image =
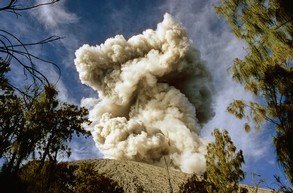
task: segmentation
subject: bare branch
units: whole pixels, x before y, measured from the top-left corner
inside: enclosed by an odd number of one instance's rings
[[[43,6],[50,5],[60,1],[61,0],[51,0],[51,2],[43,3],[38,4],[30,6],[22,7],[18,5],[16,5],[17,1],[18,0],[10,0],[9,4],[5,6],[0,8],[0,11],[5,11],[12,12],[16,13],[16,11],[23,11],[36,8]]]
[[[51,36],[47,38],[37,42],[31,43],[24,43],[18,38],[12,34],[4,30],[0,30],[0,54],[5,56],[0,57],[1,62],[8,63],[10,64],[13,60],[17,64],[23,67],[25,78],[26,76],[27,80],[29,75],[32,80],[32,85],[38,86],[39,83],[44,85],[45,84],[49,84],[49,81],[44,74],[37,70],[35,62],[42,62],[53,65],[58,71],[59,77],[55,84],[59,81],[61,74],[60,69],[56,63],[41,58],[31,53],[30,52],[27,47],[30,46],[40,45],[52,42],[62,38],[58,36]],[[24,92],[20,91],[22,90],[15,87],[17,86],[9,85],[13,88],[23,94]]]
[[[12,8],[11,7],[15,6],[13,4],[18,0],[11,0],[8,5],[5,6],[0,8],[0,11],[4,10],[8,10]]]

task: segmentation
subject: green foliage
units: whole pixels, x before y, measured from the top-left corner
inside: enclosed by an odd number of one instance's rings
[[[208,193],[206,189],[206,182],[202,179],[201,179],[196,175],[198,174],[194,174],[189,178],[188,178],[187,182],[181,185],[180,189],[180,193]]]
[[[291,182],[293,185],[293,141],[291,140],[293,136],[293,98],[293,67],[292,63],[293,49],[293,4],[292,0],[262,0],[258,1],[250,0],[221,0],[220,4],[216,9],[217,13],[225,17],[236,36],[247,43],[247,49],[248,53],[244,59],[235,58],[232,70],[234,79],[244,85],[246,89],[255,95],[261,97],[264,102],[260,103],[242,101],[236,100],[228,107],[228,111],[240,119],[245,118],[256,123],[256,129],[259,129],[264,121],[268,121],[275,126],[276,134],[274,141],[278,158]],[[247,123],[244,128],[249,131],[251,126]],[[251,113],[245,116],[247,111]]]
[[[203,178],[199,178],[196,174],[192,175],[186,183],[182,185],[180,189],[182,193],[188,192],[201,193],[228,193],[247,192],[246,188],[239,188],[239,181],[244,179],[245,175],[241,168],[244,162],[244,158],[241,150],[237,152],[237,150],[232,141],[227,131],[225,129],[222,133],[216,128],[212,134],[215,138],[215,142],[210,143],[207,147],[206,162],[206,171],[203,176]]]
[[[247,117],[248,120],[252,120],[255,124],[255,128],[256,130],[260,130],[261,127],[263,122],[266,120],[271,120],[269,121],[276,122],[270,118],[268,114],[267,116],[267,111],[265,107],[255,102],[245,102],[242,100],[235,100],[227,107],[227,111],[232,114],[236,116],[237,118],[242,119],[246,117]],[[251,129],[249,123],[246,123],[244,128],[248,133]],[[248,116],[246,113],[248,111],[250,112]]]
[[[46,44],[61,38],[57,36],[52,36],[40,41],[25,44],[13,34],[3,29],[0,29],[0,158],[4,158],[6,162],[0,177],[1,184],[0,191],[4,190],[4,185],[13,183],[17,186],[11,187],[5,192],[20,192],[20,190],[13,191],[15,187],[21,188],[20,183],[14,183],[18,181],[18,172],[22,164],[30,159],[40,159],[38,166],[38,170],[33,170],[29,173],[31,186],[36,185],[37,190],[33,190],[30,192],[67,192],[68,189],[62,184],[55,183],[55,185],[51,184],[52,176],[52,171],[56,169],[57,156],[70,156],[70,148],[68,144],[72,139],[73,135],[90,135],[82,129],[81,124],[88,121],[85,117],[87,114],[86,110],[70,104],[62,103],[57,99],[58,93],[55,89],[49,82],[46,76],[38,70],[37,65],[49,64],[60,70],[56,64],[31,53],[28,47]],[[24,11],[53,4],[60,0],[55,0],[45,1],[41,3],[36,3],[31,1],[23,2],[15,0],[11,0],[1,3],[0,10],[6,13],[12,13],[18,16],[20,11]],[[23,77],[26,81],[27,87],[21,88],[23,84],[12,84],[5,76],[9,70],[9,64],[22,68],[24,72]],[[55,173],[54,176],[58,179],[66,179],[67,170],[58,165],[59,169],[66,173]],[[64,187],[57,191],[45,188],[50,184],[52,187]],[[46,164],[45,160],[50,160],[50,164]],[[48,177],[44,174],[50,174]],[[35,183],[36,179],[40,180]],[[41,176],[45,178],[38,178]]]
[[[41,162],[41,166],[47,158],[53,161],[57,161],[57,156],[64,152],[69,158],[70,154],[70,149],[67,144],[72,140],[73,133],[78,136],[81,134],[89,135],[89,133],[84,130],[81,125],[85,122],[87,122],[86,116],[87,112],[84,108],[80,108],[76,106],[65,103],[60,103],[57,99],[58,92],[51,86],[46,86],[44,92],[34,100],[31,102],[30,110],[25,113],[25,119],[28,126],[26,127],[34,131],[37,139],[34,144],[35,146],[35,151],[37,151],[40,156]]]
[[[17,171],[20,167],[21,163],[29,157],[36,158],[35,153],[39,153],[38,157],[42,160],[42,164],[46,159],[55,160],[58,154],[65,152],[70,156],[70,149],[67,145],[72,138],[72,134],[86,134],[81,128],[81,122],[86,121],[84,117],[86,113],[85,110],[69,104],[61,103],[56,99],[58,93],[50,84],[46,76],[37,69],[36,65],[50,64],[54,67],[59,70],[57,65],[30,52],[29,47],[46,44],[59,39],[61,37],[52,36],[40,41],[25,44],[13,34],[3,29],[0,29],[0,158],[5,158],[7,162],[6,166],[6,170],[11,171]],[[14,13],[17,17],[18,12],[49,5],[56,3],[58,0],[49,1],[40,3],[26,2],[22,2],[14,0],[11,0],[1,3],[0,12],[7,13]],[[10,70],[9,65],[13,65],[22,68],[24,72],[23,78],[27,87],[20,88],[24,86],[22,83],[16,84],[12,84],[5,75]]]
[[[6,94],[1,96],[0,101],[0,157],[2,157],[9,149],[13,148],[13,143],[16,139],[17,135],[19,135],[23,124],[23,112],[21,108],[22,103],[20,99],[14,95],[6,95]]]
[[[1,85],[0,94],[2,94],[0,98],[0,158],[4,157],[8,161],[7,166],[7,170],[13,170],[17,171],[20,167],[22,162],[31,157],[34,159],[39,158],[41,162],[40,168],[44,164],[45,160],[57,161],[57,156],[64,155],[70,156],[70,148],[67,143],[71,141],[74,134],[78,136],[81,134],[87,136],[90,134],[83,130],[81,125],[85,122],[88,122],[86,118],[87,112],[84,108],[80,108],[74,105],[62,103],[57,99],[58,93],[52,85],[44,86],[43,92],[39,95],[35,95],[35,93],[39,93],[38,89],[26,89],[26,95],[16,95],[13,89],[9,85],[9,81],[4,78],[4,73],[8,71],[8,65],[3,71],[0,78],[3,80]]]
[[[31,161],[18,172],[18,176],[25,188],[28,193],[89,193],[95,192],[104,193],[122,193],[124,192],[122,188],[116,182],[102,174],[97,174],[95,170],[94,165],[89,163],[82,163],[77,165],[73,165],[66,163],[62,163],[56,164],[55,162],[49,161],[45,163],[40,171],[40,161]]]
[[[51,161],[46,162],[40,170],[40,161],[31,161],[18,172],[18,175],[22,182],[25,186],[26,191],[29,193],[74,193],[74,175],[75,167],[70,167],[65,163],[56,164],[55,162]]]
[[[241,168],[244,162],[244,158],[241,150],[236,153],[236,148],[233,143],[227,131],[225,129],[222,134],[218,129],[215,129],[213,133],[215,138],[215,142],[209,144],[207,148],[206,161],[206,172],[205,177],[206,185],[206,189],[208,193],[225,193],[229,192],[232,193],[238,191],[238,182],[244,179],[245,175]]]
[[[9,68],[9,64],[7,62],[3,61],[1,57],[0,58],[0,88],[3,92],[4,93],[0,93],[1,98],[2,97],[6,94],[9,94],[8,90],[9,91],[11,90],[11,86],[10,88],[8,81],[5,77],[5,73],[6,73],[10,70]]]

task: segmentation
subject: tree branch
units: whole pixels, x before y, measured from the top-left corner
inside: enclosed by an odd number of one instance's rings
[[[45,75],[38,70],[36,68],[35,62],[38,61],[53,65],[58,71],[59,77],[56,83],[60,80],[61,73],[60,69],[57,64],[41,58],[31,53],[30,52],[27,47],[30,46],[40,45],[48,43],[54,41],[59,40],[63,37],[55,36],[51,36],[47,38],[37,42],[29,43],[24,43],[14,35],[4,30],[0,30],[0,54],[5,55],[1,58],[1,62],[8,63],[10,64],[13,60],[17,64],[22,66],[24,70],[24,74],[27,79],[28,73],[31,77],[34,85],[37,86],[37,82],[44,84],[49,84],[49,82]],[[13,88],[23,94],[25,92],[20,92],[14,85]]]
[[[53,0],[50,2],[37,4],[32,6],[22,7],[20,7],[16,5],[17,1],[18,0],[10,0],[9,4],[5,6],[0,8],[0,11],[8,11],[10,12],[23,11],[36,8],[43,6],[50,5],[60,1],[61,0]]]

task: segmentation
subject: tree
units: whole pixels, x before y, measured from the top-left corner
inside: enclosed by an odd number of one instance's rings
[[[22,120],[22,111],[20,107],[20,100],[18,100],[17,96],[14,95],[13,89],[9,86],[9,82],[4,76],[4,75],[9,69],[9,65],[3,62],[2,61],[0,68],[0,116],[0,159],[3,155],[11,145],[11,141],[13,141],[15,137],[14,132],[14,130],[17,130],[23,125]]]
[[[292,102],[293,88],[293,68],[292,64],[293,42],[293,2],[290,0],[261,0],[257,1],[251,0],[221,0],[221,4],[216,9],[217,13],[225,17],[237,38],[241,39],[247,43],[247,54],[244,59],[235,58],[232,70],[234,79],[244,85],[247,90],[259,97],[261,102],[252,102],[240,100],[236,100],[228,106],[228,111],[241,119],[248,118],[256,123],[256,129],[259,129],[264,121],[270,122],[270,128],[274,128],[276,132],[274,139],[278,160],[293,185],[293,106]],[[247,122],[245,128],[248,132],[251,127]],[[246,108],[250,112],[250,116],[246,114]]]
[[[41,167],[47,159],[57,162],[58,155],[66,153],[69,157],[70,153],[70,149],[67,142],[70,142],[74,134],[82,134],[89,135],[81,127],[82,122],[87,122],[86,116],[86,110],[70,104],[62,103],[57,100],[58,93],[55,89],[49,82],[46,76],[37,69],[37,65],[48,63],[60,70],[56,64],[31,53],[29,47],[33,46],[46,44],[61,39],[57,36],[51,36],[40,41],[36,41],[32,43],[24,43],[12,33],[0,28],[0,126],[0,158],[4,157],[7,161],[6,166],[6,171],[17,171],[23,161],[29,158],[33,159],[37,158],[41,159]],[[42,3],[35,3],[35,1],[27,1],[9,0],[1,3],[0,8],[1,12],[13,13],[18,17],[21,12],[53,4],[60,0],[49,0]],[[11,83],[4,75],[9,71],[9,65],[19,65],[24,71],[24,76],[29,81],[25,88],[20,88],[24,85],[16,85]],[[38,152],[38,156],[34,155]]]
[[[23,148],[26,145],[20,145],[20,139],[23,143],[26,135],[30,134],[24,130],[24,111],[27,111],[29,107],[28,103],[26,99],[32,100],[40,93],[32,92],[27,91],[33,88],[33,90],[43,92],[40,88],[50,83],[44,74],[37,70],[36,65],[42,63],[48,63],[53,65],[59,69],[57,65],[51,62],[41,58],[33,54],[29,51],[29,47],[32,46],[46,44],[61,38],[57,36],[52,36],[37,42],[31,43],[24,43],[14,35],[6,30],[0,29],[0,105],[1,103],[0,112],[0,158],[6,157],[10,151],[10,164],[16,160],[18,155],[23,154],[19,157],[26,157],[32,149],[28,151],[29,147]],[[54,0],[42,3],[36,4],[32,1],[20,2],[17,0],[10,0],[1,3],[0,10],[2,12],[14,13],[16,16],[20,16],[20,12],[56,3],[59,0]],[[9,65],[18,65],[24,69],[24,75],[30,82],[25,89],[20,88],[19,85],[12,84],[4,75],[10,70]],[[22,158],[17,159],[22,161]]]
[[[47,159],[52,161],[57,162],[57,157],[65,153],[69,158],[70,154],[70,148],[67,143],[71,141],[74,134],[78,135],[82,134],[87,136],[90,134],[82,129],[82,123],[87,122],[86,116],[87,112],[84,108],[80,108],[74,105],[62,103],[56,99],[58,93],[53,86],[49,85],[44,87],[44,92],[35,98],[25,97],[27,96],[17,97],[5,97],[0,100],[2,111],[0,115],[0,121],[2,124],[0,127],[1,138],[0,151],[0,157],[5,156],[8,161],[7,166],[9,170],[18,170],[22,162],[30,157],[40,159],[40,168],[42,167]],[[35,153],[38,153],[38,157],[36,157]]]
[[[41,168],[47,158],[52,161],[57,161],[57,156],[61,153],[66,153],[69,158],[71,153],[68,144],[72,139],[73,134],[76,134],[78,136],[81,134],[89,136],[89,132],[85,131],[82,127],[82,124],[88,122],[86,117],[87,113],[86,109],[73,105],[65,103],[61,103],[57,100],[58,92],[53,88],[55,87],[49,85],[45,87],[44,91],[36,100],[32,101],[33,103],[31,109],[26,114],[25,119],[28,124],[28,127],[36,131],[40,131],[41,137],[38,141],[35,142],[36,146],[35,150],[39,153],[41,161]]]
[[[244,162],[244,158],[241,150],[237,152],[235,147],[227,131],[225,129],[222,133],[216,128],[212,134],[215,138],[215,141],[208,144],[207,149],[207,154],[205,155],[206,161],[206,170],[202,177],[197,175],[198,174],[193,174],[187,181],[187,182],[181,185],[180,190],[181,193],[193,192],[208,193],[226,193],[247,192],[246,188],[241,188],[238,186],[240,181],[244,179],[245,175],[241,168]]]
[[[208,193],[206,189],[206,183],[204,179],[198,178],[200,177],[196,174],[192,174],[191,177],[188,178],[187,181],[182,184],[181,184],[179,193]]]
[[[209,193],[224,193],[231,192],[229,193],[238,192],[239,187],[238,186],[239,181],[244,179],[245,175],[241,168],[244,162],[244,158],[241,150],[236,153],[236,148],[233,143],[227,131],[225,129],[222,134],[218,129],[215,129],[213,133],[215,138],[215,142],[211,143],[207,146],[206,163],[206,172],[204,176],[205,182],[206,183],[205,188]]]
[[[95,164],[86,162],[88,163],[81,162],[77,164],[72,164],[64,162],[56,164],[56,163],[48,161],[40,171],[39,169],[40,161],[31,161],[22,168],[19,173],[18,177],[21,181],[21,183],[26,185],[26,189],[28,193],[33,193],[37,192],[40,193],[44,192],[49,193],[88,193],[96,192],[103,193],[120,193],[124,192],[122,187],[115,181],[109,177],[105,174],[100,174],[95,171]]]
[[[75,177],[74,173],[77,168],[73,166],[69,166],[66,162],[60,163],[56,163],[52,161],[46,162],[41,170],[39,171],[40,161],[30,161],[25,166],[21,168],[17,175],[21,182],[23,184],[26,186],[25,189],[27,193],[72,193],[76,191],[74,191],[75,181]]]

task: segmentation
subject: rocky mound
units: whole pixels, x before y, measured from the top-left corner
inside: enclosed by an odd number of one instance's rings
[[[170,170],[168,171],[166,168],[158,167],[151,165],[136,162],[128,161],[124,161],[105,159],[101,159],[99,160],[85,160],[69,162],[69,165],[76,166],[76,165],[87,164],[94,165],[94,169],[97,175],[102,175],[111,179],[116,182],[119,186],[123,188],[124,192],[130,193],[149,192],[159,193],[160,192],[170,192],[170,188],[174,192],[178,192],[180,186],[191,176],[178,171]]]
[[[97,175],[101,175],[111,179],[123,189],[123,192],[130,193],[155,193],[172,192],[174,193],[179,192],[180,188],[187,182],[191,175],[176,171],[143,163],[136,162],[130,161],[125,161],[106,159],[98,159],[94,160],[88,160],[72,161],[67,164],[74,166],[79,166],[84,164],[93,166],[94,171]],[[252,192],[263,193],[272,193],[273,191],[255,187],[244,185],[240,185],[246,189],[247,189],[248,193]],[[198,179],[198,184],[200,187],[200,180]]]
[[[105,159],[96,159],[94,160],[83,160],[66,162],[62,162],[58,164],[47,162],[44,166],[42,170],[39,170],[39,162],[35,161],[31,162],[24,167],[19,174],[19,177],[28,193],[43,192],[90,193],[94,192],[105,193],[160,193],[195,192],[202,193],[206,192],[204,182],[198,177],[187,174],[162,167],[153,166],[148,164],[130,161],[124,161]],[[268,193],[273,191],[261,189],[244,185],[240,185],[242,186],[241,192],[254,193]]]

